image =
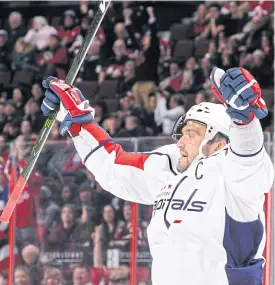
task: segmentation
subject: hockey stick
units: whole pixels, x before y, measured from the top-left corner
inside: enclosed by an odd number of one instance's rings
[[[27,163],[22,172],[16,184],[0,217],[0,221],[8,223],[21,195],[35,164],[46,141],[53,126],[58,110],[53,115],[46,120],[44,125],[40,132],[37,140],[32,150],[29,158]],[[102,0],[92,22],[90,27],[84,40],[77,54],[74,59],[69,71],[66,77],[65,82],[72,85],[79,70],[84,60],[88,50],[94,38],[110,4],[111,0]]]

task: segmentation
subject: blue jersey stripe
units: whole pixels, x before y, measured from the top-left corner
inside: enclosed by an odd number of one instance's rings
[[[154,154],[157,155],[163,156],[163,155],[167,157],[168,158],[169,166],[170,171],[171,171],[176,177],[177,173],[173,168],[172,165],[172,161],[170,156],[168,154],[157,152],[143,152],[143,154],[154,155]]]
[[[228,279],[229,285],[262,285],[263,279],[263,267],[264,259],[262,258],[256,259],[255,257],[264,236],[264,227],[260,217],[256,220],[251,222],[239,222],[230,217],[225,209],[225,230],[224,234],[223,245],[227,253],[227,264],[225,265],[225,269]]]
[[[239,154],[234,151],[233,150],[230,146],[230,150],[232,151],[232,153],[240,157],[252,157],[258,155],[262,150],[264,146],[263,144],[261,148],[259,151],[255,152],[257,153],[247,155]]]
[[[112,141],[112,139],[109,139],[100,144],[89,152],[87,156],[86,156],[84,160],[84,164],[85,164],[88,158],[95,152],[99,149],[107,144],[107,143]]]

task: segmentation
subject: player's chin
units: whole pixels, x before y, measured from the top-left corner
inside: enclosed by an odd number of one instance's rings
[[[190,164],[187,157],[185,156],[183,156],[178,159],[177,168],[178,171],[181,172],[185,171],[189,166]]]

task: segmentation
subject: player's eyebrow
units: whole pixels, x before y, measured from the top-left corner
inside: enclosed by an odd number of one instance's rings
[[[191,133],[192,132],[199,135],[200,134],[199,131],[194,129],[188,128],[184,129],[183,127],[182,132],[183,133],[184,132]]]

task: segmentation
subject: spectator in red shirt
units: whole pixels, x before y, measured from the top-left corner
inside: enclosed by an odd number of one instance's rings
[[[19,248],[21,248],[27,244],[31,243],[35,244],[36,240],[35,227],[34,202],[34,198],[37,197],[40,187],[42,183],[42,177],[37,171],[33,171],[24,189],[23,193],[20,197],[16,210],[16,242]],[[26,163],[26,158],[29,152],[28,152],[22,136],[19,136],[16,140],[16,145],[15,152],[10,154],[15,156],[17,148],[17,164],[19,168],[19,172],[21,173]],[[9,176],[11,162],[12,161],[8,160],[5,167],[5,172]]]
[[[173,93],[175,93],[181,90],[184,86],[184,73],[182,69],[180,67],[178,62],[176,61],[171,61],[169,67],[170,76],[164,79],[160,84],[160,88],[168,94]],[[190,84],[189,89],[191,86]]]
[[[77,20],[75,12],[72,10],[68,10],[64,12],[63,18],[64,16],[63,25],[58,28],[58,35],[61,39],[61,45],[63,46],[70,47],[73,42],[74,42],[77,36],[80,32],[80,27],[77,23]]]
[[[258,6],[260,7],[267,12],[270,13],[274,10],[274,1],[265,0],[263,1],[243,1],[241,0],[240,2],[242,10],[249,12],[247,11],[252,11]]]
[[[24,191],[19,200],[16,210],[16,238],[17,244],[20,248],[27,244],[31,243],[35,244],[36,240],[35,227],[34,200],[38,195],[40,188],[42,184],[42,177],[38,171],[34,170],[31,175],[24,189]],[[19,172],[21,173],[26,164],[26,160],[29,154],[30,150],[26,145],[26,143],[23,138],[23,136],[19,136],[16,140],[16,144],[15,153],[10,155],[16,155],[17,160],[17,164],[19,168]],[[6,169],[6,173],[9,173],[9,165],[7,162]]]

